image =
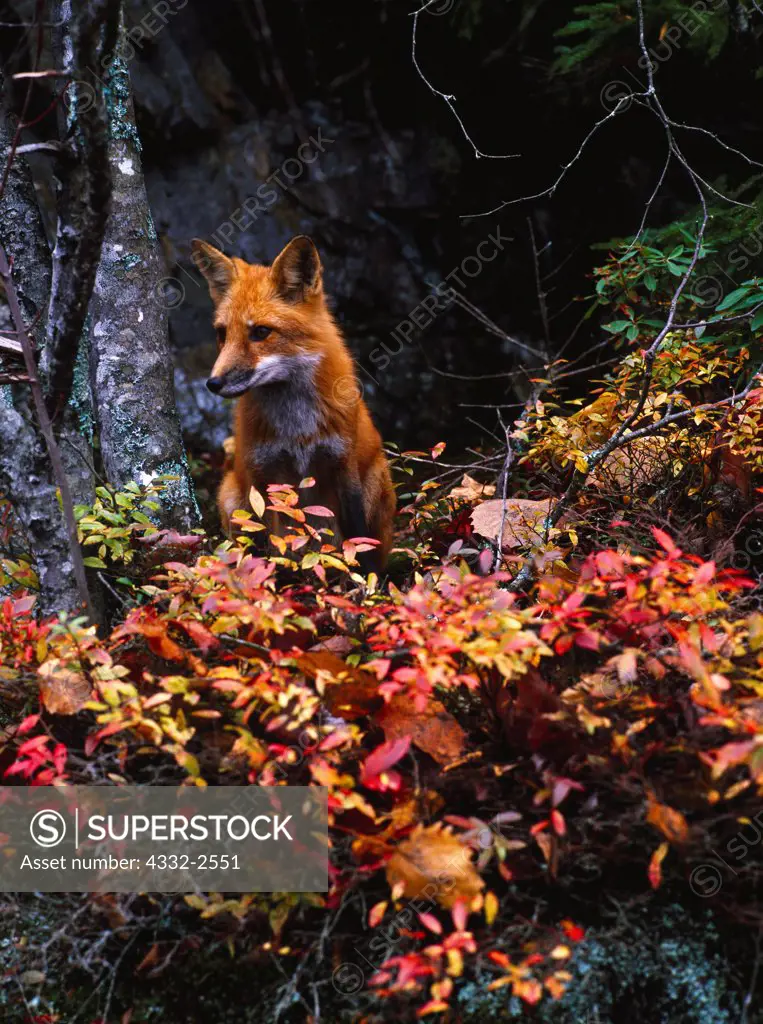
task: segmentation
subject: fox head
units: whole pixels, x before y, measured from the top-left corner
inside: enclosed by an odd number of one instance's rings
[[[313,370],[320,361],[327,337],[331,337],[332,320],[326,304],[322,283],[322,266],[315,244],[306,236],[296,236],[282,251],[271,266],[249,264],[238,258],[230,258],[198,238],[192,242],[192,256],[197,267],[206,278],[215,307],[214,325],[217,332],[219,354],[207,383],[208,390],[227,398],[238,396],[249,390],[273,384],[305,379],[306,372]]]

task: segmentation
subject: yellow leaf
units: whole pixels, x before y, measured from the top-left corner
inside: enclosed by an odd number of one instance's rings
[[[388,901],[381,901],[373,906],[369,913],[368,923],[370,928],[375,928],[382,920],[388,906]]]
[[[256,515],[260,518],[264,516],[266,505],[265,499],[257,489],[253,486],[251,486],[249,494],[249,498],[250,504]]]
[[[270,534],[269,538],[274,547],[277,549],[282,556],[285,555],[287,546],[285,540],[281,537],[276,535]]]
[[[492,925],[497,915],[499,908],[499,903],[497,898],[493,892],[489,891],[485,896],[484,907],[485,920],[488,925]]]

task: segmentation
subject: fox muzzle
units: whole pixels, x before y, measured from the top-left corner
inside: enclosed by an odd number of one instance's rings
[[[207,378],[206,386],[211,392],[225,398],[237,397],[249,389],[252,385],[254,375],[252,370],[230,372],[220,376]]]

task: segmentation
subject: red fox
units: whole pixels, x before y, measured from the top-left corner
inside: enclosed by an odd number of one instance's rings
[[[298,484],[303,477],[315,477],[310,502],[326,506],[334,513],[339,534],[345,539],[364,536],[380,541],[374,551],[358,557],[364,571],[384,569],[392,540],[395,494],[381,441],[357,383],[352,357],[327,306],[322,281],[322,263],[312,239],[298,235],[283,250],[269,268],[229,257],[201,240],[192,241],[193,260],[206,279],[214,305],[219,354],[206,387],[225,398],[239,397],[235,413],[235,452],[233,469],[226,474],[218,492],[218,505],[224,529],[229,532],[232,511],[247,507],[251,485],[264,493],[268,483]]]

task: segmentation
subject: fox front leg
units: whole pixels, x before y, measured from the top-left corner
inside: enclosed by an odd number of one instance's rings
[[[339,506],[337,518],[340,531],[344,540],[359,537],[372,537],[365,508],[364,497],[359,481],[355,480],[341,483],[338,490]],[[367,575],[371,572],[380,573],[381,567],[378,551],[375,547],[372,551],[358,552],[357,558],[362,572]]]

